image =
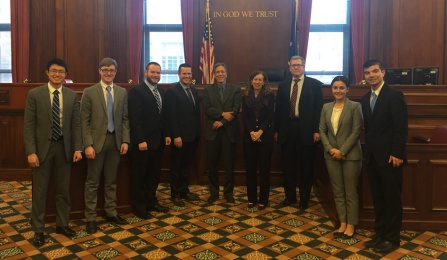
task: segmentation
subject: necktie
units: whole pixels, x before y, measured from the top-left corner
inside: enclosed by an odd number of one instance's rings
[[[219,86],[221,98],[223,101],[224,87],[224,86]]]
[[[53,121],[52,132],[52,139],[56,141],[57,140],[62,136],[60,121],[60,107],[59,96],[59,92],[60,91],[56,90],[52,93],[54,94],[52,105],[52,117]]]
[[[289,116],[290,118],[294,118],[295,116],[295,109],[297,104],[298,89],[298,85],[299,79],[294,79],[294,83],[291,96],[290,99],[290,107]]]
[[[195,105],[195,103],[193,98],[192,95],[190,88],[191,87],[187,87],[186,90],[187,95],[189,99],[189,100],[194,107]]]
[[[371,111],[373,111],[376,103],[377,97],[376,93],[374,92],[372,92],[371,108]]]
[[[109,86],[106,87],[107,93],[107,108],[108,126],[108,131],[112,133],[115,129],[114,128],[113,109],[113,98],[111,92],[111,87]]]
[[[161,113],[161,102],[159,94],[157,88],[155,87],[153,91],[154,96],[156,100],[157,105],[160,115]]]

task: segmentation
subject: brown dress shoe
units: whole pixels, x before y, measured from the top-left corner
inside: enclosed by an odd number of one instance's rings
[[[180,197],[176,197],[172,198],[172,200],[174,204],[175,205],[179,207],[184,207],[185,205],[183,201]]]

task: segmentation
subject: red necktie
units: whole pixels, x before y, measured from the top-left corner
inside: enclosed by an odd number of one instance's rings
[[[298,91],[298,83],[300,79],[294,79],[294,83],[291,96],[290,99],[290,108],[289,117],[291,118],[295,118],[295,110],[297,101]]]

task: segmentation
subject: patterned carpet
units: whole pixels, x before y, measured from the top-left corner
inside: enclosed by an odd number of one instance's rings
[[[377,254],[362,245],[372,234],[370,230],[357,229],[355,238],[347,240],[333,238],[332,232],[334,228],[318,201],[313,196],[309,209],[301,211],[295,207],[276,208],[278,204],[283,198],[282,188],[272,189],[270,195],[270,206],[262,211],[247,208],[247,201],[245,187],[237,187],[235,191],[236,204],[228,204],[222,198],[214,204],[207,204],[208,188],[201,186],[192,186],[191,191],[197,193],[204,200],[193,204],[186,201],[186,206],[181,208],[173,205],[169,199],[170,185],[160,185],[159,190],[160,203],[170,207],[169,214],[154,213],[155,217],[147,220],[142,220],[131,214],[123,215],[132,224],[121,226],[106,222],[103,218],[98,218],[99,230],[95,235],[88,235],[85,230],[85,219],[73,220],[69,224],[78,234],[72,239],[55,233],[55,223],[46,225],[46,244],[40,248],[36,248],[30,243],[34,234],[29,222],[29,211],[31,204],[31,182],[0,182],[0,258],[21,259],[447,259],[447,231],[437,233],[405,231],[401,232],[401,248],[385,256]]]

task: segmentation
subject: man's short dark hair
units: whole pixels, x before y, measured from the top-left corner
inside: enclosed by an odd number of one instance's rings
[[[107,66],[106,67],[114,65],[116,70],[117,68],[117,64],[116,60],[113,59],[109,57],[105,57],[107,58],[104,58],[100,61],[98,69],[99,68],[100,70],[103,66]]]
[[[382,62],[378,60],[374,59],[373,59],[366,61],[363,65],[363,69],[369,68],[370,67],[374,65],[378,65],[380,69],[380,70],[384,70],[384,67]]]
[[[155,62],[149,62],[146,66],[145,70],[146,69],[147,71],[150,65],[155,65],[161,68],[161,65],[159,63]]]
[[[227,66],[226,64],[222,62],[219,62],[215,64],[213,68],[213,73],[214,73],[217,67],[222,66],[224,67],[226,73],[228,73]]]
[[[191,65],[187,63],[182,63],[184,64],[180,64],[178,68],[178,73],[180,73],[181,68],[191,68]]]
[[[46,67],[47,72],[53,64],[54,66],[54,64],[65,68],[65,72],[68,72],[68,67],[64,60],[58,58],[55,58],[51,59],[51,60],[47,62]]]

